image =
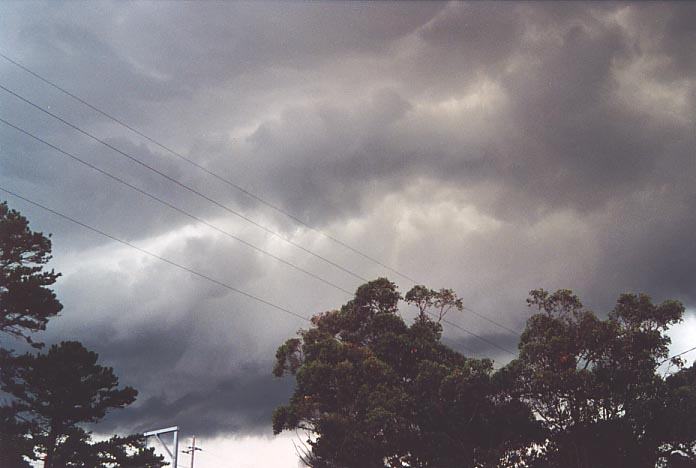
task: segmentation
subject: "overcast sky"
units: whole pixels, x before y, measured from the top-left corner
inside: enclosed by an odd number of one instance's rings
[[[318,229],[314,231],[296,223],[77,102],[0,58],[0,84],[285,238],[294,246],[146,169],[0,90],[0,117],[254,245],[341,288],[330,286],[127,188],[0,123],[0,185],[185,266],[305,316],[340,306],[363,279],[387,275],[405,292],[413,283],[321,235],[320,230],[429,287],[454,287],[468,308],[519,331],[530,313],[525,307],[526,292],[534,288],[572,288],[596,313],[605,315],[620,292],[646,292],[656,300],[681,299],[690,310],[686,322],[674,331],[674,352],[696,345],[696,241],[696,5],[685,3],[365,3],[1,2],[0,7],[0,52],[176,151]],[[45,342],[78,338],[141,392],[134,406],[108,417],[99,431],[131,432],[179,424],[184,438],[196,433],[207,447],[197,467],[296,466],[292,436],[270,439],[271,410],[289,398],[293,381],[273,379],[270,372],[276,347],[306,324],[302,320],[201,279],[5,195],[0,196],[28,217],[35,229],[53,233],[55,269],[63,273],[56,288],[65,308],[43,336]],[[452,347],[503,363],[512,358],[502,350],[448,325],[444,337]],[[469,312],[449,318],[503,348],[516,349],[517,337]]]

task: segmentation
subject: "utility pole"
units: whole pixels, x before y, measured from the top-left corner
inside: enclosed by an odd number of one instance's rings
[[[191,446],[189,446],[187,450],[183,450],[182,453],[188,454],[190,453],[191,455],[190,468],[194,468],[194,460],[195,452],[198,451],[202,451],[202,449],[198,447],[196,447],[196,440],[194,435],[192,438],[192,442]]]
[[[150,431],[143,434],[146,437],[150,437],[154,436],[160,443],[166,452],[169,456],[171,461],[174,468],[178,468],[177,461],[178,463],[178,426],[174,426],[168,428]],[[161,434],[173,433],[173,450],[170,450],[168,446],[164,443],[160,437]]]

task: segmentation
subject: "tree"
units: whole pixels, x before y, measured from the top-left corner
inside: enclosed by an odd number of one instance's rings
[[[90,434],[79,427],[73,427],[58,445],[54,454],[53,465],[68,468],[110,468],[114,467],[125,468],[160,468],[167,465],[161,456],[156,455],[153,448],[147,447],[145,439],[142,435],[136,435],[125,437],[114,436],[107,440],[92,443]]]
[[[658,465],[676,468],[696,467],[696,363],[689,368],[680,370],[666,379],[664,392],[661,407],[655,412],[656,418],[651,433],[657,435],[657,440],[653,443],[660,444]]]
[[[428,288],[422,285],[417,285],[408,291],[404,298],[407,303],[414,305],[418,308],[419,314],[419,320],[424,320],[428,314],[437,319],[438,323],[442,321],[447,313],[454,308],[460,311],[463,311],[463,302],[452,289],[441,289],[437,291]]]
[[[620,296],[615,307],[604,321],[584,308],[578,298],[567,289],[550,293],[540,289],[531,292],[527,303],[540,311],[529,319],[519,345],[519,357],[501,371],[501,378],[506,381],[512,395],[529,404],[544,426],[545,434],[539,441],[540,450],[527,460],[529,466],[595,468],[624,466],[654,468],[659,461],[669,463],[668,458],[677,459],[674,450],[694,443],[694,420],[696,413],[693,382],[683,373],[665,380],[656,372],[659,365],[667,359],[669,339],[665,332],[682,318],[684,307],[678,301],[666,301],[656,306],[647,295],[625,294]],[[679,428],[675,427],[676,414],[671,414],[672,421],[666,421],[665,414],[685,412],[691,422]],[[685,387],[678,384],[680,378],[690,383]]]
[[[68,438],[74,436],[77,425],[81,423],[97,422],[111,409],[124,407],[135,400],[137,391],[130,387],[118,389],[118,379],[111,368],[97,365],[98,355],[85,349],[79,342],[68,341],[53,346],[44,354],[27,354],[17,357],[14,363],[14,368],[7,372],[1,388],[14,397],[17,414],[22,415],[32,422],[32,437],[40,450],[45,454],[45,468],[52,468],[56,466],[53,461],[57,447]]]
[[[33,443],[29,437],[30,429],[30,424],[18,418],[15,410],[10,406],[0,406],[0,466],[4,468],[30,468],[31,465],[25,460],[24,456],[32,454],[33,450]]]
[[[440,343],[442,326],[430,316],[440,319],[448,308],[462,303],[451,291],[439,293],[420,286],[409,292],[405,297],[421,311],[411,326],[407,326],[398,314],[398,303],[401,297],[393,283],[383,278],[359,286],[352,300],[339,309],[314,316],[311,329],[299,331],[299,337],[288,340],[276,352],[275,376],[290,374],[296,378],[296,387],[288,405],[277,408],[273,416],[273,429],[276,434],[284,430],[305,430],[308,434],[304,463],[314,467],[472,467],[487,463],[494,465],[503,455],[526,445],[536,426],[530,411],[523,405],[502,393],[492,378],[492,361],[467,358]]]
[[[44,266],[51,258],[51,245],[50,236],[45,236],[40,232],[30,231],[28,220],[18,212],[9,208],[6,202],[1,202],[0,207],[0,332],[24,340],[35,348],[42,347],[30,335],[35,332],[44,330],[49,319],[59,313],[62,307],[50,287],[60,275],[52,271],[44,271]],[[29,436],[30,424],[18,417],[16,405],[0,406],[0,466],[12,468],[21,468],[30,466],[24,457],[33,458],[33,442]],[[0,347],[0,378],[8,378],[12,369],[17,369],[12,351]]]
[[[113,436],[111,439],[93,444],[100,455],[100,464],[95,467],[102,468],[114,467],[125,468],[160,468],[169,464],[163,461],[163,457],[156,455],[153,448],[147,446],[146,439],[141,435],[132,435],[125,437]],[[80,465],[86,468],[90,468],[94,465]]]
[[[38,460],[36,451],[44,453],[45,466],[157,468],[163,466],[162,459],[147,447],[141,436],[113,437],[106,441],[92,443],[90,435],[77,424],[99,421],[109,409],[122,407],[134,401],[137,392],[131,388],[117,389],[118,380],[111,369],[96,364],[98,356],[76,342],[65,342],[50,348],[47,354],[15,356],[12,351],[0,347],[0,388],[15,398],[9,405],[0,406],[0,467],[5,468],[24,468],[30,466],[26,460]],[[6,203],[0,203],[0,332],[23,339],[35,348],[42,348],[41,344],[34,341],[31,334],[45,329],[49,319],[59,313],[63,307],[49,288],[60,275],[52,271],[43,271],[44,266],[51,258],[51,238],[30,230],[28,221],[17,211],[9,209]]]
[[[34,232],[29,229],[28,220],[17,211],[9,209],[7,203],[0,204],[0,331],[34,344],[29,333],[44,330],[49,319],[59,313],[62,307],[50,287],[60,275],[52,271],[44,271],[44,266],[51,258],[51,240],[40,232]]]

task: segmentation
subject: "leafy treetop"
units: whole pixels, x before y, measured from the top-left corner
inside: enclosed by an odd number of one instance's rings
[[[476,466],[487,460],[497,460],[512,448],[526,444],[523,434],[533,433],[536,425],[526,407],[501,395],[492,378],[492,361],[467,358],[441,343],[442,326],[430,317],[442,317],[443,311],[462,303],[453,293],[436,292],[423,287],[414,288],[406,296],[407,301],[418,307],[420,313],[409,327],[398,314],[399,294],[395,285],[386,279],[381,278],[359,286],[353,299],[339,309],[319,314],[312,319],[312,329],[300,331],[299,337],[288,340],[278,349],[274,371],[275,376],[290,374],[296,378],[296,388],[289,404],[276,409],[273,419],[274,432],[300,429],[308,432],[307,447],[302,459],[309,465],[315,467],[426,467]]]
[[[118,389],[118,379],[111,368],[97,364],[98,355],[84,348],[79,342],[68,341],[50,347],[47,353],[20,355],[14,361],[12,369],[3,369],[2,390],[12,395],[15,400],[13,406],[16,413],[32,421],[32,437],[46,455],[44,464],[48,468],[53,468],[53,456],[60,441],[68,437],[80,423],[98,422],[111,409],[124,407],[132,403],[138,392],[130,387]]]
[[[578,297],[568,290],[559,290],[553,293],[540,289],[531,292],[527,303],[539,311],[529,319],[519,345],[519,357],[502,370],[498,376],[513,396],[527,403],[543,424],[545,435],[539,445],[544,448],[534,455],[537,466],[610,467],[623,466],[654,467],[669,454],[677,441],[660,421],[670,405],[669,384],[656,372],[659,365],[667,359],[670,340],[665,332],[682,318],[684,307],[677,300],[655,304],[644,294],[622,294],[605,321],[584,308]]]
[[[18,212],[9,208],[6,202],[1,202],[0,207],[0,331],[33,343],[30,333],[44,330],[49,319],[59,313],[62,307],[50,287],[60,275],[52,270],[44,272],[44,266],[51,258],[51,239],[40,232],[31,231],[27,219]]]

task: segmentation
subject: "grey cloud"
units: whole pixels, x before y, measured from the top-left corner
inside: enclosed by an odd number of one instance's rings
[[[693,78],[694,6],[687,4],[568,3],[377,3],[248,4],[116,3],[82,4],[2,4],[0,39],[27,64],[231,180],[432,287],[453,287],[465,298],[466,306],[520,330],[530,312],[523,303],[530,288],[572,287],[591,308],[606,313],[621,290],[644,290],[657,298],[677,297],[694,307],[694,254],[690,236],[696,226],[693,152],[696,85]],[[67,308],[46,332],[48,339],[81,338],[128,382],[142,390],[138,408],[112,415],[108,429],[140,428],[167,420],[215,433],[264,431],[272,408],[286,397],[290,383],[272,380],[268,373],[274,348],[302,325],[228,292],[146,260],[123,259],[114,267],[112,246],[27,207],[32,224],[55,234],[56,267],[67,270],[58,291]],[[190,222],[3,129],[0,181],[138,244],[179,236]],[[267,224],[369,279],[388,272],[249,200],[2,63],[3,82],[207,194]],[[341,305],[346,296],[203,229],[198,236],[180,238],[164,250],[167,256],[307,315]],[[45,118],[2,95],[2,113],[137,184],[345,287],[353,289],[358,281],[242,223]],[[490,324],[466,312],[452,320],[497,343],[515,349],[515,336],[497,333]],[[502,353],[456,329],[445,329],[446,342],[504,360]]]
[[[522,70],[507,77],[507,89],[513,100],[513,118],[519,125],[520,139],[510,141],[517,163],[505,177],[505,181],[516,185],[519,192],[533,196],[535,203],[563,204],[582,210],[602,203],[613,196],[619,185],[634,187],[651,171],[654,155],[669,134],[643,116],[633,115],[616,104],[612,98],[612,90],[615,85],[612,75],[612,65],[625,51],[619,33],[611,30],[592,33],[579,27],[574,27],[565,33],[562,44],[540,57],[531,57],[530,66],[522,66]]]
[[[261,374],[257,368],[241,369],[238,374],[225,379],[212,386],[201,386],[200,390],[190,392],[170,401],[163,395],[153,396],[119,413],[112,413],[97,429],[102,432],[138,432],[171,425],[178,425],[190,433],[205,436],[215,436],[221,434],[270,434],[271,410],[276,406],[286,403],[292,393],[294,383],[289,379],[277,379],[268,373]]]
[[[601,259],[599,271],[593,289],[599,292],[609,285],[619,285],[624,289],[632,291],[645,291],[655,295],[655,299],[678,298],[693,307],[696,294],[694,288],[696,263],[693,243],[690,239],[696,224],[693,214],[696,203],[696,195],[690,187],[681,194],[675,193],[664,195],[659,193],[663,188],[645,192],[633,197],[625,203],[614,208],[603,222],[607,226],[602,241],[604,255]],[[687,172],[693,174],[692,166]]]
[[[180,54],[189,60],[171,62],[165,54],[147,57],[160,70],[172,76],[184,77],[193,87],[214,80],[228,80],[232,77],[256,71],[260,67],[283,67],[301,69],[314,66],[329,58],[348,53],[374,53],[382,51],[389,42],[409,32],[429,19],[442,6],[434,3],[413,3],[403,6],[385,3],[376,5],[357,3],[344,4],[330,3],[312,5],[265,2],[258,4],[219,4],[214,8],[202,10],[195,5],[184,5],[180,8],[166,8],[161,11],[164,21],[146,35],[158,51]],[[183,25],[187,34],[182,35],[171,25]],[[136,23],[142,18],[135,17]]]
[[[492,333],[485,335],[479,335],[480,338],[472,336],[451,338],[446,335],[443,339],[444,344],[466,355],[478,358],[488,357],[494,361],[494,368],[498,368],[513,359],[514,356],[499,348],[504,348],[513,352],[517,350],[518,341],[518,337],[510,334],[498,333]],[[489,342],[497,343],[498,347],[490,345]]]
[[[669,81],[678,81],[683,79],[685,74],[692,73],[696,64],[696,56],[689,43],[696,39],[696,30],[694,23],[696,12],[692,6],[685,3],[655,3],[649,4],[636,5],[628,11],[627,18],[633,29],[638,42],[637,46],[642,53],[661,59],[655,71],[656,76]]]
[[[469,68],[489,67],[507,59],[515,50],[524,33],[524,25],[519,21],[521,5],[500,3],[488,5],[480,3],[455,2],[450,4],[431,21],[420,29],[419,34],[439,56],[444,51],[448,59],[459,58],[454,64],[458,70]]]
[[[138,403],[131,408],[111,414],[97,429],[106,432],[113,431],[134,432],[174,420],[187,430],[202,434],[262,431],[269,426],[271,410],[287,396],[290,383],[272,378],[271,371],[275,348],[306,323],[267,306],[153,260],[132,258],[121,253],[114,265],[99,267],[92,263],[100,258],[98,254],[85,255],[80,260],[85,264],[65,265],[66,276],[60,280],[58,292],[65,306],[64,314],[54,320],[42,338],[49,343],[65,339],[78,339],[100,354],[101,362],[114,367],[122,385],[133,385],[140,391]],[[208,238],[191,238],[179,246],[172,246],[161,254],[243,290],[304,313],[291,293],[294,289],[311,290],[311,283],[286,271],[278,271],[262,259],[241,249],[224,246],[225,241]],[[331,304],[325,296],[314,304],[313,311],[321,310],[320,303]],[[264,289],[278,279],[280,283],[274,292]]]

